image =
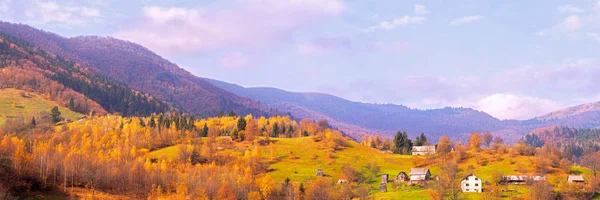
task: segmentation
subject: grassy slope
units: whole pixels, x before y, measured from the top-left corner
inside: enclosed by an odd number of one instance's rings
[[[0,125],[4,124],[7,118],[5,117],[15,117],[20,114],[26,117],[29,115],[37,115],[41,111],[45,111],[49,112],[53,106],[58,106],[62,117],[73,120],[83,115],[72,111],[65,107],[57,104],[57,103],[46,99],[36,94],[28,92],[29,97],[22,97],[21,92],[25,92],[17,89],[7,88],[9,89],[0,89]],[[13,107],[13,102],[17,102],[17,107]]]
[[[370,163],[374,163],[380,166],[381,170],[380,174],[389,174],[391,180],[401,171],[408,173],[413,166],[410,156],[382,153],[375,149],[370,148],[351,141],[348,147],[335,153],[333,159],[330,158],[324,144],[320,142],[314,142],[311,138],[278,139],[273,139],[276,141],[274,146],[275,156],[281,159],[279,162],[275,163],[270,166],[271,170],[270,175],[276,180],[284,180],[289,177],[292,181],[306,181],[314,178],[316,173],[316,168],[322,168],[325,174],[335,180],[339,179],[340,171],[343,164],[350,164],[358,169]],[[426,190],[422,189],[407,187],[403,189],[393,190],[391,184],[388,187],[389,193],[379,193],[374,191],[377,199],[426,199],[429,197]],[[288,155],[291,150],[298,159],[291,159]],[[374,177],[375,181],[373,187],[375,188],[381,177]],[[439,172],[439,167],[431,167],[432,173]],[[270,153],[268,149],[264,152]]]
[[[314,142],[310,136],[304,138],[270,138],[274,141],[272,150],[268,147],[263,147],[262,153],[265,158],[274,158],[274,162],[270,167],[270,175],[277,181],[282,181],[288,178],[295,182],[303,182],[315,178],[316,168],[322,168],[327,178],[338,181],[342,164],[350,164],[360,170],[369,163],[375,163],[381,167],[381,174],[389,174],[391,180],[401,171],[408,173],[414,166],[411,156],[384,153],[349,140],[349,146],[344,149],[336,151],[330,159],[324,143],[320,142]],[[499,171],[506,175],[520,175],[516,171],[518,163],[523,163],[530,173],[534,173],[533,157],[520,156],[512,157],[508,154],[501,154],[493,155],[486,153],[479,153],[483,159],[490,161],[486,166],[479,166],[475,159],[471,158],[458,165],[464,175],[471,164],[474,168],[473,173],[485,181],[490,180],[494,171]],[[376,189],[380,178],[378,175],[374,180],[372,193],[376,199],[430,199],[429,190],[416,187],[409,187],[388,183],[388,193],[379,193]],[[176,145],[153,151],[148,154],[150,157],[170,160],[177,159],[180,145]],[[528,186],[517,186],[511,185],[509,189],[518,191],[511,194],[507,193],[503,194],[506,199],[514,197],[527,197],[530,191]],[[566,179],[567,174],[557,170],[547,176],[550,183],[556,184],[559,179]],[[480,194],[469,193],[462,196],[467,199],[479,199],[484,197]],[[440,168],[434,164],[429,166],[434,176],[439,173]],[[220,153],[243,155],[239,150],[220,151]],[[572,169],[586,174],[591,173],[587,169],[576,166]],[[290,158],[290,151],[298,158]]]

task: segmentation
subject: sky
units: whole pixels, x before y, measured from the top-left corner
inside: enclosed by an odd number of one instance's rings
[[[600,0],[501,0],[377,0],[248,0],[194,1],[154,0],[67,0],[59,1],[37,0],[0,0],[0,20],[26,24],[68,37],[83,35],[110,36],[140,44],[196,75],[238,84],[247,87],[274,87],[295,92],[323,92],[358,102],[403,104],[412,108],[429,109],[445,107],[469,107],[486,112],[500,119],[529,119],[567,106],[600,101],[600,44]]]

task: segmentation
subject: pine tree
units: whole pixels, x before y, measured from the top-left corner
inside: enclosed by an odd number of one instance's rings
[[[150,118],[148,123],[150,127],[155,127],[156,126],[156,122],[155,121],[154,116],[150,116],[152,117]]]
[[[272,137],[278,137],[279,133],[279,127],[277,122],[275,122],[272,127]]]
[[[35,118],[36,117],[32,117],[31,123],[31,127],[34,128],[35,128],[37,124]]]
[[[58,108],[59,107],[55,106],[51,109],[51,119],[53,123],[57,123],[61,121],[61,113]]]
[[[75,107],[74,99],[72,97],[69,99],[68,106],[69,109],[74,111]]]
[[[241,130],[245,130],[247,124],[246,120],[242,117],[241,116],[238,120],[237,125],[237,129],[241,131]]]
[[[208,135],[208,131],[209,129],[206,123],[205,123],[203,128],[200,132],[200,136],[203,137],[207,137]]]

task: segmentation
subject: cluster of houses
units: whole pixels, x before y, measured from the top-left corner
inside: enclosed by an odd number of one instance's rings
[[[429,180],[440,180],[437,176],[433,178],[429,169],[427,168],[412,168],[408,174],[402,171],[395,176],[393,180],[394,183],[405,183],[409,185],[414,185],[425,186]],[[546,181],[546,176],[510,175],[508,176],[503,176],[498,184],[529,184],[540,181]],[[462,192],[469,192],[478,193],[483,192],[483,185],[484,183],[480,178],[473,174],[469,174],[461,180],[461,188]],[[418,156],[425,155],[431,155],[436,154],[436,146],[432,145],[427,146],[414,146],[412,149],[412,155]],[[387,192],[387,184],[390,180],[389,174],[381,174],[380,192]],[[568,175],[568,183],[585,183],[583,176],[579,175]],[[323,176],[323,172],[322,169],[317,169],[316,176]],[[349,183],[348,180],[340,179],[337,184],[345,184]],[[485,184],[489,184],[489,182],[485,182]]]

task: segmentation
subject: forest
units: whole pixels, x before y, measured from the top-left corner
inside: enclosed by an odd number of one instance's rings
[[[113,113],[117,112],[124,116],[146,116],[150,114],[170,111],[175,109],[167,103],[134,91],[115,82],[104,76],[82,67],[75,63],[53,55],[34,47],[23,41],[2,33],[0,37],[0,66],[3,76],[1,88],[17,88],[47,94],[57,100],[66,104],[73,100],[75,110],[83,113],[107,111]],[[95,105],[92,101],[100,105]]]

